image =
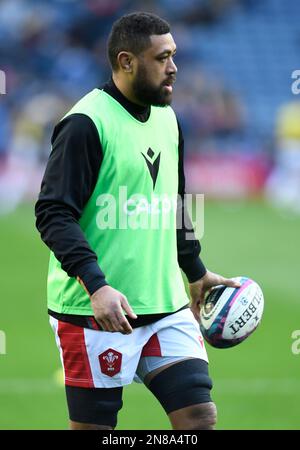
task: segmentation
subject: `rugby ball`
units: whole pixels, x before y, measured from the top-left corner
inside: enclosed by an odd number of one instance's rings
[[[206,298],[203,305],[200,310],[200,329],[205,340],[214,347],[221,348],[227,348],[232,347],[242,342],[256,329],[260,322],[262,317],[264,305],[264,299],[262,291],[258,284],[250,278],[244,277],[238,277],[234,280],[240,281],[241,287],[237,288],[232,288],[224,286],[218,286],[214,288]]]

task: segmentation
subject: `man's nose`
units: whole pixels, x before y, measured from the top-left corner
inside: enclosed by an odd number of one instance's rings
[[[170,58],[170,61],[167,68],[167,73],[170,74],[176,74],[177,72],[177,67],[174,62],[172,58]]]

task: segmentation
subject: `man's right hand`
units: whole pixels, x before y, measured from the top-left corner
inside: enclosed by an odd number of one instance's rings
[[[128,334],[132,333],[132,328],[123,313],[123,309],[131,319],[136,319],[137,317],[130,306],[125,296],[120,292],[110,286],[106,285],[97,290],[91,297],[91,303],[96,321],[100,324],[104,331],[113,332],[120,332],[123,334]]]

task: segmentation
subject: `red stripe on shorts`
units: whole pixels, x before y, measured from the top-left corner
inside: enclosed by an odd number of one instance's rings
[[[155,334],[151,336],[151,337],[148,341],[143,348],[142,352],[141,357],[152,356],[162,356],[161,351],[161,349],[159,341],[157,334]]]
[[[90,388],[94,387],[93,379],[86,348],[84,332],[84,328],[66,322],[58,321],[58,335],[60,339],[60,343],[62,350],[63,361],[65,373],[65,384],[69,386],[73,386]]]

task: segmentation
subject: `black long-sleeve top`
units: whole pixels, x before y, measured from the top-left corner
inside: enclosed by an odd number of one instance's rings
[[[53,252],[63,268],[70,277],[79,277],[90,295],[106,284],[105,276],[101,269],[101,257],[97,262],[97,255],[90,247],[78,223],[84,208],[92,193],[96,184],[103,157],[102,147],[97,129],[92,120],[87,115],[75,113],[70,115],[57,124],[54,130],[51,141],[52,149],[43,179],[38,200],[35,207],[36,219],[36,224],[42,239]],[[177,237],[178,263],[191,283],[203,277],[206,270],[199,256],[201,248],[198,240],[186,240],[186,231],[193,232],[192,225],[188,228],[184,226],[177,229]],[[104,91],[121,103],[124,108],[139,121],[144,122],[148,120],[151,110],[150,106],[144,107],[130,102],[117,88],[112,79],[103,86]],[[179,179],[178,192],[184,200],[185,188],[185,182],[183,162],[184,154],[184,142],[181,129],[178,123],[179,131],[179,158],[178,171]],[[90,327],[83,317],[56,313],[49,310],[49,313],[59,319]],[[135,321],[130,321],[133,327],[144,325],[169,314],[140,315]],[[177,214],[186,216],[182,223],[187,224],[186,212],[184,208],[178,208]]]

